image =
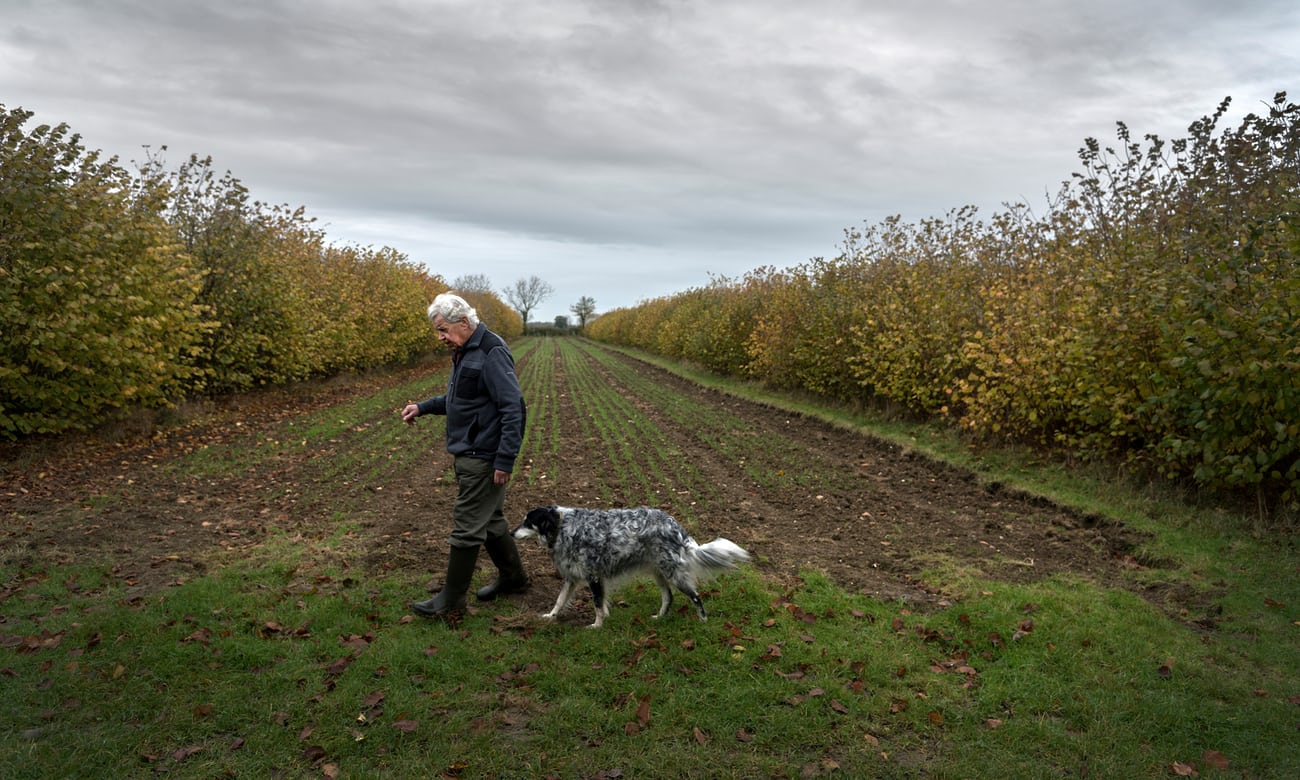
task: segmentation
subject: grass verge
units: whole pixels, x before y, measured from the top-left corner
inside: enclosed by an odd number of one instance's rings
[[[973,592],[958,607],[928,615],[846,594],[812,572],[795,589],[779,593],[750,572],[727,576],[705,594],[712,618],[701,624],[682,606],[660,622],[650,619],[659,598],[653,587],[629,587],[603,631],[544,623],[509,608],[477,609],[456,626],[411,618],[403,605],[415,582],[358,582],[339,572],[301,570],[287,545],[275,566],[234,565],[145,601],[127,596],[108,571],[58,569],[24,573],[5,621],[4,767],[9,778],[170,776],[409,777],[793,777],[837,774],[906,777],[1168,776],[1179,766],[1199,765],[1206,776],[1287,777],[1294,768],[1295,704],[1282,695],[1294,683],[1288,669],[1231,646],[1257,639],[1214,640],[1177,629],[1142,599],[1067,581]]]

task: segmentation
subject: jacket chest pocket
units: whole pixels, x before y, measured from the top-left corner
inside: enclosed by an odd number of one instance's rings
[[[470,369],[466,368],[460,372],[457,383],[456,394],[458,398],[471,399],[479,397],[482,392],[482,378],[480,369]]]

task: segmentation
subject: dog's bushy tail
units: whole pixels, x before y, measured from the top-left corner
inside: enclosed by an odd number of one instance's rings
[[[718,538],[708,543],[690,549],[690,561],[697,577],[702,579],[724,570],[736,568],[739,564],[749,561],[751,557],[747,551],[725,538]]]

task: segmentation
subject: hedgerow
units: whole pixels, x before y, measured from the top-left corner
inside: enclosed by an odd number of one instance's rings
[[[1169,142],[1150,134],[1135,142],[1125,124],[1117,125],[1117,149],[1088,138],[1080,152],[1082,167],[1037,216],[1023,203],[983,221],[969,208],[911,225],[898,218],[847,232],[842,255],[782,270],[762,268],[745,277],[608,313],[587,325],[590,337],[696,362],[708,368],[857,404],[888,405],[914,414],[949,420],[976,436],[1032,442],[1088,458],[1119,458],[1214,492],[1250,491],[1265,510],[1300,507],[1300,121],[1300,109],[1279,92],[1264,112],[1248,114],[1237,127],[1218,131],[1229,102],[1189,126],[1189,137]]]
[[[25,128],[33,113],[0,105],[0,333],[0,436],[8,438],[94,427],[124,409],[164,405],[191,396],[224,393],[401,362],[431,349],[434,337],[424,314],[429,301],[449,285],[395,250],[333,245],[300,209],[258,203],[230,172],[217,177],[210,159],[191,158],[170,173],[152,156],[136,172],[86,149],[66,125]],[[520,317],[489,293],[467,294],[489,326],[509,339],[523,332]]]
[[[193,361],[201,339],[210,328],[196,299],[201,278],[159,212],[166,192],[148,182],[138,183],[114,162],[86,152],[67,127],[42,125],[24,133],[30,112],[8,112],[0,104],[0,335],[0,435],[10,436],[54,432],[95,420],[108,410],[129,403],[154,404],[185,385],[198,373]]]

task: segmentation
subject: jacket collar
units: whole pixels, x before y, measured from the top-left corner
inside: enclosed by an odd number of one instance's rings
[[[464,353],[470,350],[479,348],[484,336],[487,331],[486,325],[480,321],[475,330],[467,340],[461,347],[454,349],[452,354],[453,364],[458,364]]]

